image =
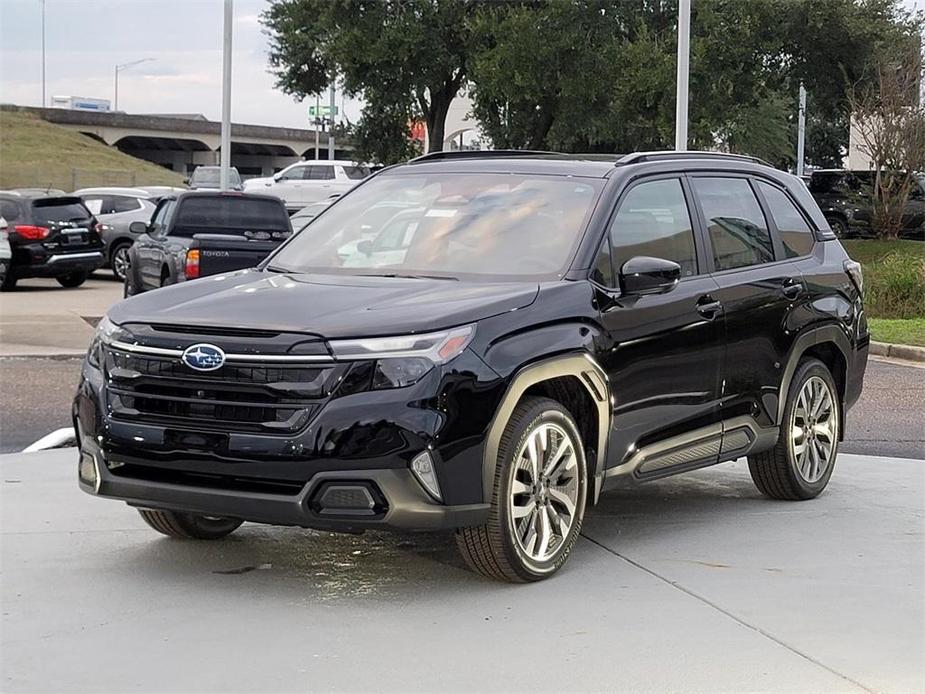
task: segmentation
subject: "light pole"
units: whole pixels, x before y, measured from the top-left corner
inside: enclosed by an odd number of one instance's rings
[[[153,58],[144,58],[141,59],[122,64],[115,65],[114,74],[114,105],[113,110],[118,112],[118,98],[119,94],[118,90],[119,80],[119,73],[124,70],[136,65],[146,62],[156,60]]]
[[[804,172],[805,148],[806,110],[806,104],[807,94],[803,84],[801,81],[799,88],[798,132],[796,171],[796,176],[803,176]]]
[[[678,23],[677,63],[676,112],[676,128],[675,151],[686,151],[688,146],[688,118],[689,84],[690,36],[690,24],[691,0],[680,0]]]
[[[225,191],[229,190],[230,176],[230,164],[231,154],[230,131],[231,89],[232,67],[233,0],[224,0],[223,34],[222,103],[221,143],[220,162],[220,190]]]
[[[41,56],[42,68],[41,72],[42,76],[42,101],[41,105],[44,109],[47,105],[46,86],[46,62],[45,39],[45,0],[41,0]]]

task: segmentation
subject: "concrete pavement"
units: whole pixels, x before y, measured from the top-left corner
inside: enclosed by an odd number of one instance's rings
[[[842,455],[827,493],[811,503],[781,503],[760,498],[739,462],[607,495],[586,520],[583,536],[567,568],[551,581],[514,587],[485,580],[463,569],[448,535],[398,535],[371,533],[358,537],[248,525],[218,543],[173,541],[156,535],[124,504],[92,498],[76,489],[74,450],[0,456],[3,691],[137,691],[436,691],[921,691],[925,686],[925,545],[925,465],[920,461]]]
[[[94,333],[94,328],[87,319],[97,319],[105,314],[109,307],[122,298],[122,285],[111,278],[105,269],[92,277],[81,287],[71,289],[63,288],[53,279],[27,279],[20,282],[15,291],[0,294],[0,356],[45,355],[83,355]]]

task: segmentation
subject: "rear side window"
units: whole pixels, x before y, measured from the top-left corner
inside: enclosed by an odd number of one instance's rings
[[[367,177],[370,173],[369,168],[364,166],[344,166],[343,169],[348,179],[355,180],[359,180]]]
[[[109,212],[104,212],[104,214],[109,213],[118,213],[134,211],[141,208],[141,202],[136,198],[129,196],[115,195],[103,201],[109,205],[107,206],[103,205],[108,208]]]
[[[680,181],[676,178],[641,183],[632,188],[621,203],[610,229],[614,271],[619,272],[625,262],[635,256],[650,256],[674,261],[680,265],[682,276],[691,276],[697,273],[696,256],[691,219]]]
[[[758,186],[767,203],[768,208],[783,241],[786,257],[790,258],[804,256],[812,252],[814,241],[812,229],[796,206],[784,192],[775,186],[762,182],[757,182]]]
[[[310,173],[304,177],[313,180],[330,180],[335,178],[335,173],[332,166],[309,166],[311,167],[306,167]]]
[[[716,270],[721,271],[772,262],[774,258],[773,246],[767,224],[758,201],[747,179],[695,177],[691,180],[708,227]]]
[[[91,215],[84,204],[71,200],[62,200],[34,201],[33,206],[33,214],[36,224],[40,225],[70,223],[89,223]]]
[[[7,222],[11,224],[15,221],[19,220],[21,216],[21,207],[17,201],[9,200],[0,200],[0,217],[3,217]]]
[[[191,236],[198,233],[208,233],[243,234],[248,231],[265,231],[290,232],[289,216],[279,201],[239,196],[191,196],[181,201],[177,210],[172,234],[176,236]]]

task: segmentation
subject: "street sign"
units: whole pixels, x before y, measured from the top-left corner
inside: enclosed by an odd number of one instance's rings
[[[311,117],[330,117],[333,113],[334,117],[338,115],[338,107],[336,106],[332,107],[328,105],[320,106],[310,105],[308,108],[308,115]]]

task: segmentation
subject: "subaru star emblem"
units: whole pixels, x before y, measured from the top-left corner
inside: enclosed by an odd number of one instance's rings
[[[188,366],[193,369],[201,371],[211,371],[219,368],[225,363],[225,354],[221,348],[210,344],[200,343],[188,347],[183,353],[181,357],[181,361]]]

